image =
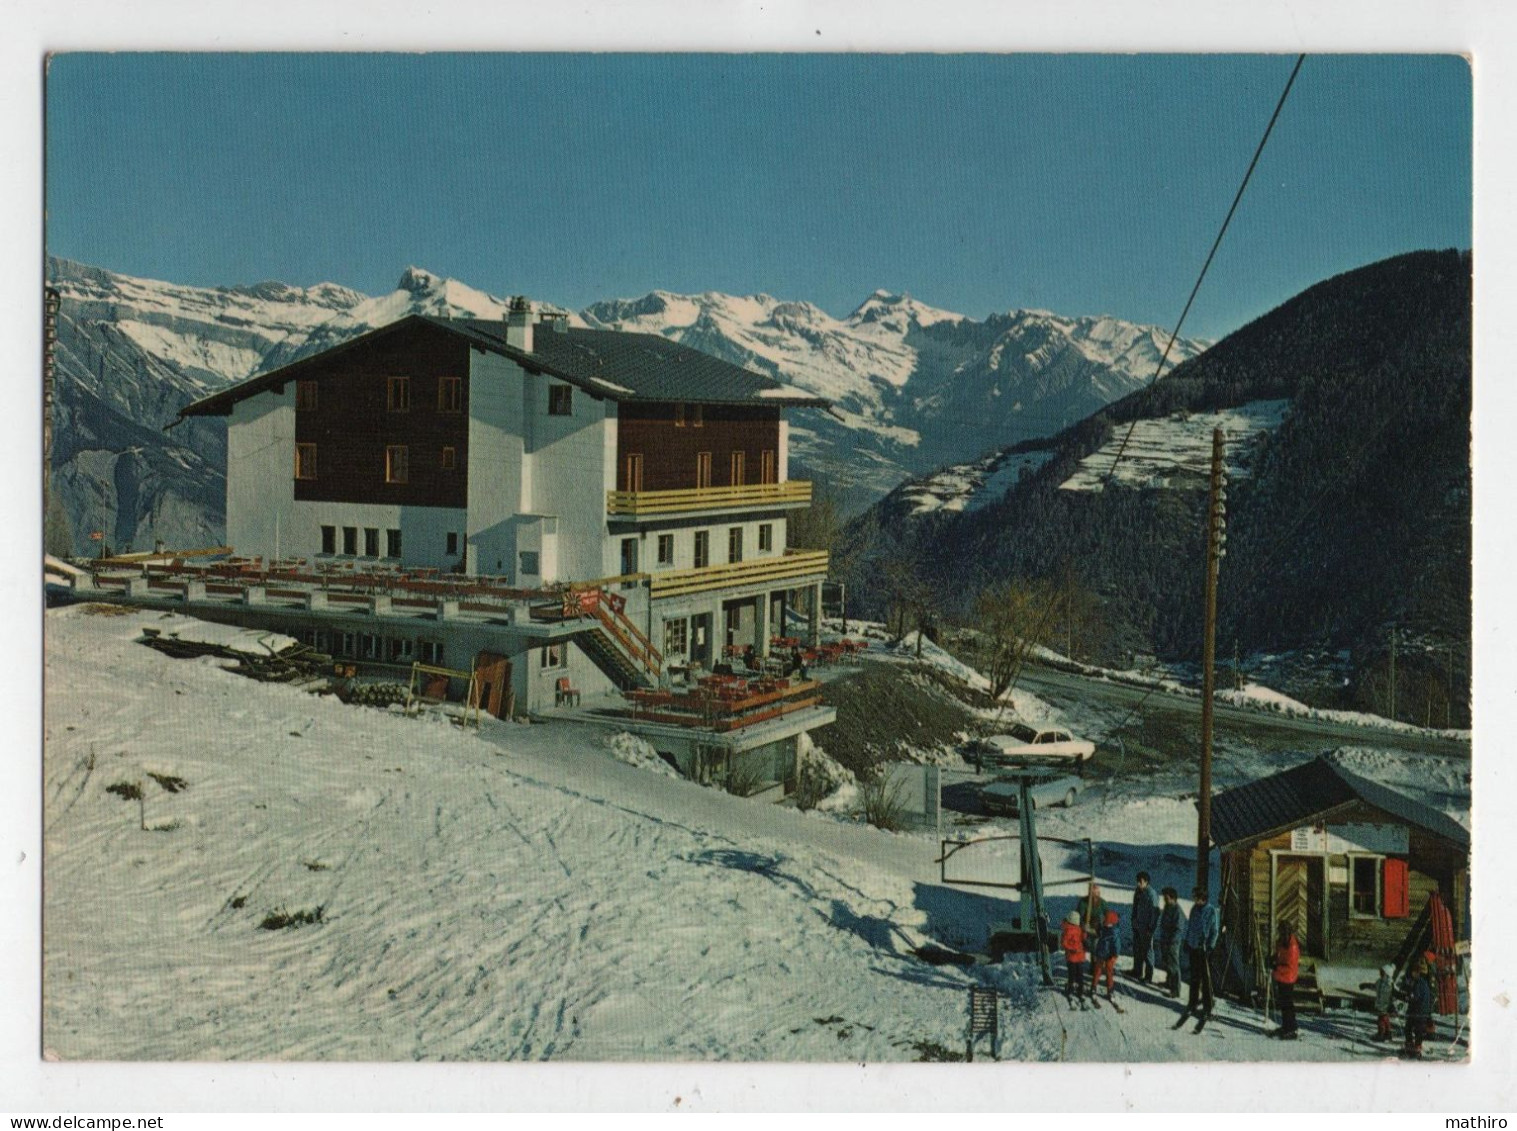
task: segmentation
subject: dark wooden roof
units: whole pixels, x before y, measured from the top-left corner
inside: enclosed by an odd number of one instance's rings
[[[1399,820],[1468,849],[1470,841],[1468,830],[1446,815],[1385,786],[1348,771],[1324,756],[1274,775],[1223,792],[1212,799],[1211,832],[1213,843],[1225,850],[1252,843],[1325,816],[1356,801],[1364,802]]]
[[[534,326],[534,349],[528,353],[506,343],[504,321],[413,315],[199,400],[183,408],[178,415],[225,415],[236,402],[298,377],[313,364],[375,338],[424,326],[439,329],[467,340],[472,346],[508,357],[529,371],[550,374],[600,398],[621,402],[661,402],[680,401],[772,407],[828,407],[826,399],[654,334],[571,328],[557,332],[544,322]]]

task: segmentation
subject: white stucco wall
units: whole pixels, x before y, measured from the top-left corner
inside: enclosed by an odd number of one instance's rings
[[[589,579],[617,571],[604,569],[606,493],[614,487],[615,457],[614,405],[574,388],[570,415],[558,416],[548,414],[549,386],[563,384],[545,375],[527,374],[525,384],[525,413],[527,421],[527,482],[531,513],[559,517],[557,560],[560,576],[550,580]]]
[[[294,382],[288,383],[283,394],[267,391],[237,402],[228,420],[226,524],[227,541],[238,555],[272,557],[291,554],[285,543],[284,531],[294,520]]]
[[[495,354],[473,352],[470,371],[467,524],[469,547],[468,571],[474,573],[514,575],[515,535],[511,520],[531,507],[525,505],[524,483],[525,423],[523,416],[523,371],[515,364]]]
[[[462,555],[462,538],[467,523],[464,509],[339,502],[300,502],[293,503],[293,513],[280,531],[283,555],[311,558],[321,556],[321,525],[337,527],[336,558],[344,560],[342,529],[350,526],[358,529],[358,562],[395,561],[386,556],[388,529],[401,530],[402,554],[398,564],[409,567],[424,566],[450,571]],[[365,527],[379,530],[379,554],[377,560],[363,554]],[[447,536],[450,532],[458,534],[460,550],[452,554],[447,553]]]
[[[620,564],[620,542],[623,537],[640,538],[640,567],[644,572],[656,573],[694,568],[695,534],[702,529],[710,534],[710,549],[709,566],[728,564],[728,532],[733,525],[743,527],[743,562],[780,556],[784,553],[786,534],[786,520],[783,516],[737,521],[723,521],[716,524],[677,528],[648,526],[630,534],[611,535],[603,564],[608,573],[617,572]],[[658,537],[662,534],[672,534],[674,539],[674,564],[660,565],[657,560]],[[772,544],[770,549],[762,552],[758,549],[759,527],[766,524],[772,526]]]

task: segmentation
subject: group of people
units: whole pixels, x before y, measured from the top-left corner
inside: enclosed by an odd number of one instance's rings
[[[1220,919],[1201,888],[1194,891],[1195,903],[1188,918],[1180,910],[1176,888],[1166,886],[1161,893],[1162,904],[1156,901],[1148,872],[1137,873],[1131,911],[1133,965],[1128,974],[1136,980],[1151,985],[1155,972],[1153,957],[1156,948],[1165,979],[1160,988],[1172,998],[1179,998],[1181,979],[1180,957],[1182,945],[1187,951],[1191,969],[1190,995],[1177,1027],[1192,1016],[1198,1017],[1197,1032],[1204,1026],[1215,1006],[1209,960],[1220,934]],[[1064,921],[1060,938],[1067,969],[1066,992],[1072,1004],[1085,1008],[1087,975],[1092,1002],[1104,975],[1107,999],[1114,1001],[1115,985],[1114,973],[1120,951],[1120,914],[1106,904],[1098,885],[1093,883]]]
[[[1211,958],[1220,938],[1220,916],[1203,887],[1193,889],[1193,905],[1188,917],[1180,910],[1176,888],[1165,887],[1156,903],[1148,872],[1137,873],[1130,914],[1133,937],[1131,978],[1146,984],[1153,983],[1155,951],[1165,978],[1160,987],[1171,999],[1180,997],[1182,946],[1185,951],[1190,974],[1188,998],[1174,1029],[1196,1017],[1195,1033],[1200,1033],[1211,1016],[1215,1003]],[[1099,984],[1104,975],[1107,999],[1114,1002],[1114,973],[1120,951],[1120,914],[1105,903],[1098,884],[1093,883],[1064,919],[1060,939],[1066,962],[1066,996],[1083,1010],[1087,996],[1096,1004]],[[1414,960],[1404,988],[1395,990],[1392,966],[1382,967],[1378,982],[1362,984],[1361,989],[1374,989],[1378,1020],[1375,1041],[1392,1040],[1391,1025],[1395,996],[1407,999],[1407,1011],[1404,1056],[1420,1059],[1423,1041],[1431,1029],[1433,996],[1426,955]],[[1299,1039],[1294,994],[1300,971],[1301,944],[1292,925],[1281,923],[1271,961],[1271,987],[1281,1015],[1281,1025],[1269,1035],[1284,1040]]]

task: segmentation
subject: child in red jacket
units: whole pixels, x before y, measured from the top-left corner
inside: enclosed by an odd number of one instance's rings
[[[1088,957],[1085,945],[1085,935],[1079,911],[1071,911],[1065,918],[1061,933],[1061,945],[1065,955],[1067,972],[1066,995],[1072,1005],[1077,1001],[1081,1009],[1086,1009],[1084,991],[1087,974]]]

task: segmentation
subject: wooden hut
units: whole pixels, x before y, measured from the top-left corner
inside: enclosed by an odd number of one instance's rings
[[[1229,971],[1246,989],[1261,990],[1268,973],[1273,938],[1280,922],[1293,924],[1310,971],[1329,965],[1358,970],[1398,961],[1431,893],[1441,891],[1461,940],[1469,939],[1468,873],[1470,842],[1468,830],[1444,814],[1346,769],[1324,756],[1315,760],[1219,794],[1212,804],[1211,835],[1221,854],[1222,916],[1231,941]]]

